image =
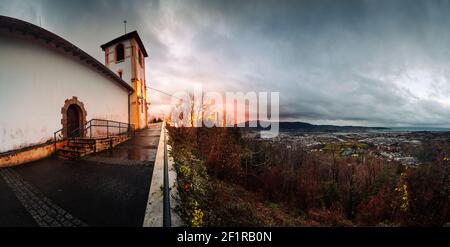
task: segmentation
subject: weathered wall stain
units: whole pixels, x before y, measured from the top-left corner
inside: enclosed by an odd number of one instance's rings
[[[55,147],[53,143],[49,142],[48,144],[40,145],[33,148],[26,148],[19,150],[14,151],[4,154],[0,156],[0,167],[9,167],[31,162],[51,156],[55,152]],[[67,142],[63,141],[57,143],[57,148],[61,148]]]

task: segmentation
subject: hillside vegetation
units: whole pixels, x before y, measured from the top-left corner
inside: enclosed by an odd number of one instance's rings
[[[243,138],[239,129],[227,128],[169,128],[170,141],[178,175],[178,179],[181,201],[180,211],[187,225],[192,226],[443,226],[449,222],[450,202],[449,192],[450,187],[449,164],[443,163],[427,162],[417,168],[406,168],[394,162],[389,162],[380,158],[367,157],[361,158],[339,157],[326,153],[313,153],[305,151],[299,146],[282,144]]]

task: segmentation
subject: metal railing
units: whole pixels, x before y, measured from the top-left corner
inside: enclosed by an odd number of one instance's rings
[[[163,227],[171,227],[171,218],[170,197],[170,187],[169,183],[168,164],[168,155],[167,148],[166,131],[165,127],[163,122],[163,124],[162,129],[163,127],[164,148],[164,169],[163,196],[164,197],[163,204]]]
[[[102,137],[106,136],[107,138],[111,136],[118,135],[124,135],[122,134],[133,135],[134,133],[134,125],[126,123],[111,120],[97,119],[92,119],[82,126],[72,131],[65,138],[76,138],[78,137],[83,138],[87,138],[92,139],[92,137]],[[56,149],[56,145],[58,141],[64,139],[63,132],[64,128],[54,132],[54,139],[55,151]],[[100,130],[97,129],[97,134],[92,132],[96,130],[98,127]],[[70,130],[69,126],[66,127]]]

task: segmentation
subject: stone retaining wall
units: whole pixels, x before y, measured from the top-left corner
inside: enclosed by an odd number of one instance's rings
[[[117,136],[106,138],[96,139],[95,146],[95,152],[100,152],[116,146],[130,139],[131,138],[126,135],[120,135],[122,136]]]

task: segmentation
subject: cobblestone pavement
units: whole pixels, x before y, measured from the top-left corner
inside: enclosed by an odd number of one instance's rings
[[[81,160],[61,160],[50,158],[10,168],[0,168],[0,226],[124,226],[141,227],[143,222],[154,163],[156,148],[153,144],[159,141],[160,126],[154,125],[149,129],[138,132],[135,138],[114,148],[111,152],[100,153]]]
[[[0,169],[0,176],[4,179],[6,183],[12,190],[21,203],[39,226],[44,227],[76,227],[87,226],[87,225],[67,212],[63,209],[54,203],[35,188],[32,186],[13,170],[9,168]]]

